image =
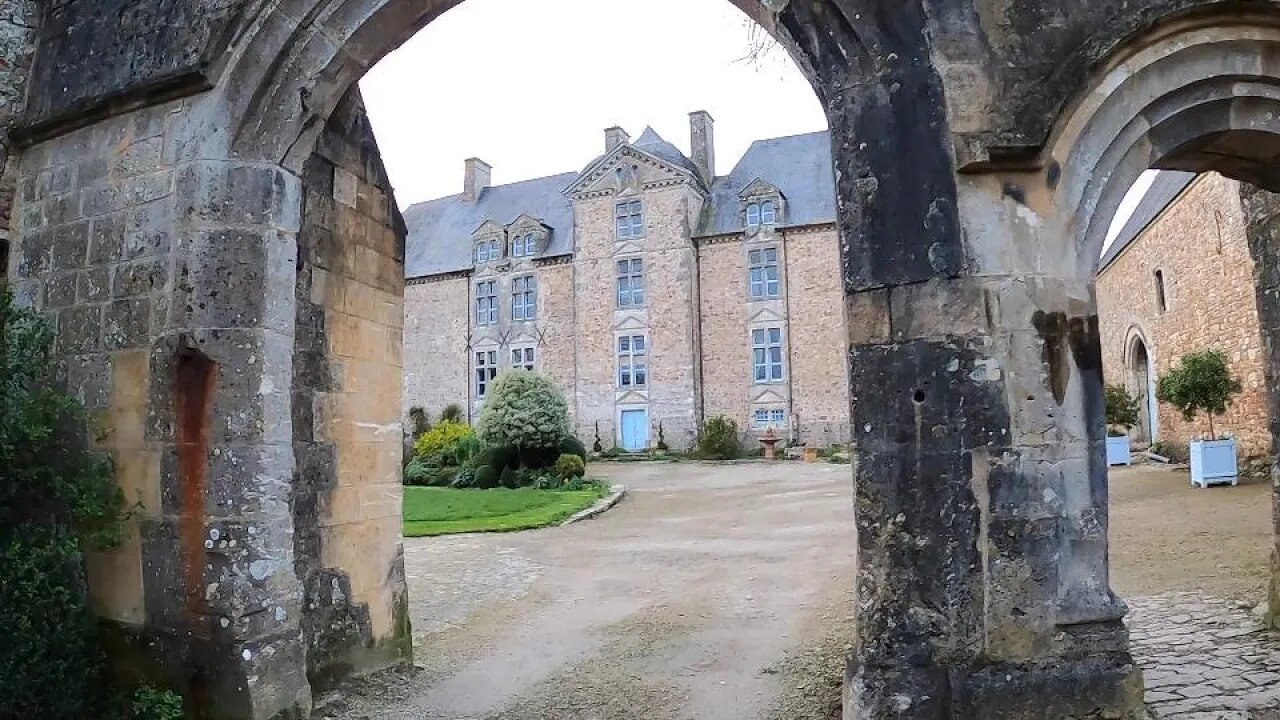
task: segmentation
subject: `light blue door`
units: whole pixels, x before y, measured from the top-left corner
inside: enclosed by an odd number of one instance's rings
[[[621,415],[621,430],[623,449],[631,451],[647,450],[648,442],[648,431],[647,410],[622,410]]]

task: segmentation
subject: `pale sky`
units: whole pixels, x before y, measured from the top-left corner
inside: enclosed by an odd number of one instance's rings
[[[464,158],[476,156],[494,166],[493,183],[502,184],[581,169],[604,150],[603,128],[619,124],[636,139],[648,124],[686,153],[689,149],[688,112],[705,108],[716,120],[717,174],[726,174],[753,140],[823,130],[827,123],[817,98],[785,50],[776,47],[759,65],[738,61],[750,50],[750,20],[725,0],[469,0],[436,20],[373,68],[360,83],[379,145],[401,207],[461,191]]]
[[[1144,172],[1129,190],[1119,206],[1110,226],[1102,250],[1103,255],[1122,229],[1151,186],[1158,174],[1156,170],[1149,170]]]

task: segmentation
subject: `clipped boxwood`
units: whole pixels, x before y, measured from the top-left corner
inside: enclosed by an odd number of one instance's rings
[[[562,454],[555,463],[554,468],[555,474],[562,480],[568,481],[573,478],[580,478],[585,476],[585,464],[582,458],[576,455],[570,454]]]
[[[489,465],[481,465],[474,470],[474,487],[481,489],[492,489],[499,486],[501,476],[500,471]]]
[[[560,443],[559,450],[562,455],[564,454],[576,456],[582,459],[584,466],[587,461],[588,457],[586,446],[580,439],[573,435],[567,435]]]

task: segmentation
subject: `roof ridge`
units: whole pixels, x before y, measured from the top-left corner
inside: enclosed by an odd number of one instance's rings
[[[495,189],[499,189],[532,183],[564,178],[571,176],[575,178],[579,176],[579,171],[570,171],[563,172],[490,186],[485,188],[485,192]],[[409,205],[404,211],[407,212],[419,206],[460,199],[464,193],[455,193],[450,195],[424,200]]]

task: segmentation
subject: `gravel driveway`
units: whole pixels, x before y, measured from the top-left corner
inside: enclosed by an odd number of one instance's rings
[[[600,518],[569,527],[509,534],[407,539],[405,545],[418,668],[412,673],[386,675],[363,683],[316,714],[321,718],[554,720],[828,718],[838,711],[844,659],[852,633],[854,558],[851,477],[849,466],[751,463],[727,464],[594,464],[592,472],[628,487],[628,498]]]

